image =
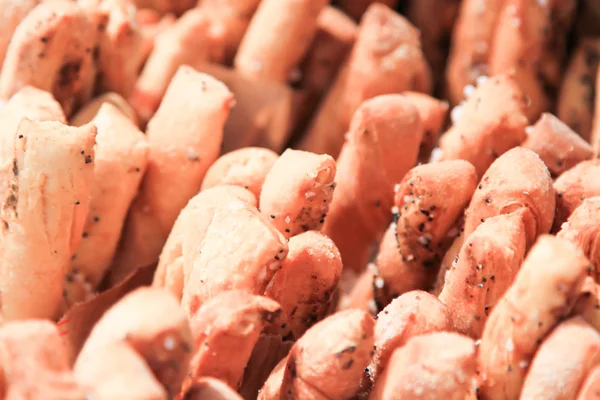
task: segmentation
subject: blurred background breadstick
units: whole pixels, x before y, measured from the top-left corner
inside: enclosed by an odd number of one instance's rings
[[[242,75],[253,78],[284,83],[290,79],[290,75],[298,66],[309,47],[317,31],[317,19],[321,11],[327,4],[328,0],[262,0],[257,9],[243,38],[235,57],[234,64],[236,70]]]
[[[2,0],[0,3],[0,7],[3,11],[0,17],[0,66],[3,62],[12,37],[17,27],[26,16],[41,0],[25,0],[16,2],[12,0]]]
[[[137,128],[138,124],[138,119],[135,111],[129,104],[125,98],[114,92],[108,92],[104,94],[94,98],[81,107],[75,115],[70,118],[69,124],[73,126],[80,126],[88,123],[92,121],[102,106],[107,103],[115,107],[130,120]]]
[[[108,283],[112,285],[123,280],[129,273],[140,267],[156,262],[163,246],[179,213],[190,199],[199,191],[206,171],[219,155],[224,125],[234,101],[232,94],[224,84],[208,75],[197,72],[188,66],[181,66],[171,82],[161,106],[149,124],[146,133],[150,147],[148,168],[139,191],[131,207],[124,229],[123,238],[108,277]]]
[[[373,0],[334,0],[334,4],[340,8],[346,13],[356,20],[360,20],[362,16],[366,11],[371,4],[377,2],[381,3],[391,8],[395,8],[398,3],[398,0],[383,0],[379,1]]]
[[[133,0],[133,3],[139,8],[146,8],[155,10],[159,13],[162,14],[172,13],[178,16],[182,14],[187,10],[193,7],[198,3],[198,0]]]
[[[353,114],[363,101],[382,94],[397,93],[410,90],[428,93],[432,90],[430,71],[422,52],[418,30],[403,17],[381,4],[375,3],[368,8],[361,20],[355,43],[349,57],[338,73],[335,81],[322,101],[309,126],[298,144],[299,148],[319,153],[327,153],[336,159],[340,151]]]

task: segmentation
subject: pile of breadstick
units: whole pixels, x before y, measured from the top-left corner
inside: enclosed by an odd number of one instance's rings
[[[584,400],[600,398],[600,94],[600,2],[591,0],[0,0],[0,400],[397,400],[415,399],[498,400]]]

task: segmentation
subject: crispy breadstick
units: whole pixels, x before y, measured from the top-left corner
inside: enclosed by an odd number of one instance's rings
[[[94,60],[98,69],[98,73],[96,85],[96,90],[100,92],[113,91],[125,97],[129,96],[133,91],[139,70],[144,62],[145,57],[143,45],[145,39],[137,23],[135,6],[128,0],[79,0],[78,4],[82,6],[98,28],[99,33],[98,44],[93,50]]]
[[[412,338],[405,346],[398,349],[393,353],[382,375],[376,383],[369,397],[370,400],[396,400],[437,399],[464,400],[471,391],[471,379],[475,375],[476,363],[476,350],[475,343],[469,338],[454,333],[442,332],[437,332]]]
[[[378,95],[401,92],[411,90],[428,93],[431,89],[431,81],[430,72],[421,50],[418,30],[405,19],[382,4],[374,3],[368,9],[361,21],[355,45],[348,59],[338,74],[336,79],[320,106],[307,131],[301,140],[299,147],[304,150],[330,154],[333,158],[337,157],[344,142],[344,135],[348,130],[353,114],[364,101]]]
[[[553,222],[555,203],[552,182],[548,169],[538,155],[530,150],[518,147],[504,154],[493,163],[482,178],[465,213],[464,235],[469,235],[482,223],[488,218],[522,209],[528,249],[540,234],[549,232]]]
[[[423,127],[416,109],[408,98],[401,95],[382,95],[366,101],[355,112],[346,141],[338,160],[337,188],[323,230],[335,242],[341,253],[346,270],[358,272],[364,269],[368,261],[373,242],[379,238],[391,220],[391,208],[393,204],[393,188],[416,163],[423,132]]]
[[[232,95],[224,84],[210,76],[194,71],[190,66],[181,66],[171,83],[159,110],[148,125],[147,136],[150,146],[148,169],[139,192],[131,207],[125,227],[122,243],[109,276],[109,282],[114,285],[138,267],[148,265],[156,261],[178,214],[185,205],[199,190],[206,171],[217,158],[220,150],[223,128],[234,100]]]
[[[141,9],[146,8],[155,10],[161,14],[173,13],[179,16],[189,9],[194,7],[198,2],[198,0],[133,0],[133,2],[137,7]]]
[[[596,86],[596,79],[600,58],[600,39],[585,38],[580,42],[571,59],[565,72],[558,97],[557,110],[557,116],[570,127],[586,140],[590,142],[592,131],[592,126],[594,115],[594,110]]]
[[[505,0],[497,21],[489,59],[489,67],[492,75],[514,72],[514,76],[524,94],[528,99],[528,106],[525,113],[531,121],[536,120],[542,112],[548,111],[551,105],[550,93],[546,91],[544,86],[545,82],[540,78],[540,66],[544,53],[546,42],[552,29],[551,12],[551,2],[542,2],[523,0]]]
[[[277,364],[260,390],[258,394],[257,400],[280,400],[281,396],[281,385],[283,381],[283,377],[287,367],[288,357],[286,356]]]
[[[600,214],[600,197],[593,197],[584,200],[574,211],[568,219],[567,222],[562,225],[561,230],[557,233],[557,237],[570,241],[582,250],[594,267],[590,274],[597,280],[600,279],[600,241],[598,240],[600,236],[599,228]]]
[[[444,286],[447,272],[454,264],[457,260],[457,257],[464,243],[465,236],[463,234],[464,228],[449,230],[447,237],[450,238],[455,237],[455,238],[442,259],[434,287],[430,292],[436,296],[439,296]],[[461,222],[456,227],[464,225]]]
[[[136,194],[146,168],[149,148],[145,137],[128,118],[110,103],[105,103],[91,123],[97,127],[94,172],[94,182],[91,192],[91,201],[83,232],[82,240],[71,258],[69,269],[65,279],[65,300],[68,306],[84,299],[77,295],[83,288],[85,294],[89,296],[93,293],[111,264],[129,207]]]
[[[269,218],[272,224],[287,238],[309,230],[319,230],[323,224],[335,189],[336,163],[330,156],[313,154],[313,153],[288,149],[279,158],[274,164],[264,180],[259,202],[262,213]]]
[[[260,195],[265,178],[278,158],[276,153],[268,149],[256,147],[246,147],[221,156],[208,170],[202,183],[201,191],[217,186],[230,185],[243,187],[248,190],[258,199]]]
[[[587,277],[584,282],[583,288],[573,308],[573,315],[579,315],[587,322],[597,330],[600,330],[600,289],[592,277]]]
[[[335,2],[341,9],[352,17],[356,20],[360,20],[363,15],[367,10],[371,4],[376,2],[384,4],[390,8],[395,8],[399,0],[336,0]]]
[[[581,162],[561,175],[554,183],[554,189],[556,193],[556,213],[554,219],[553,231],[558,231],[562,225],[583,202],[587,198],[595,197],[600,195],[600,159],[594,159]]]
[[[526,238],[522,212],[517,211],[509,214],[502,214],[488,219],[471,233],[467,238],[458,255],[458,259],[451,267],[445,275],[445,283],[438,299],[447,306],[452,321],[458,332],[475,339],[480,337],[489,314],[512,283],[517,273],[525,255],[526,245]]]
[[[548,113],[543,113],[540,118],[528,131],[527,139],[523,142],[522,146],[530,149],[536,152],[545,163],[553,177],[557,177],[580,162],[592,158],[594,154],[591,146],[559,119],[553,115]]]
[[[2,397],[8,400],[17,399],[46,400],[85,400],[85,395],[76,383],[69,365],[66,347],[55,325],[49,321],[37,320],[7,323],[0,330],[0,363],[2,367]]]
[[[579,391],[577,396],[577,400],[591,400],[600,398],[600,366],[596,366],[589,373],[587,377],[583,383]]]
[[[220,380],[208,377],[204,377],[197,380],[193,386],[183,395],[182,400],[242,400],[242,397],[235,391],[226,384]]]
[[[380,309],[386,306],[395,297],[412,290],[429,288],[434,282],[439,264],[444,253],[447,234],[456,223],[476,188],[476,176],[474,167],[466,161],[457,160],[423,165],[413,168],[405,177],[397,189],[395,196],[395,214],[393,222],[382,240],[376,262],[376,275],[373,282],[376,301]]]
[[[126,100],[118,94],[113,92],[108,92],[93,99],[84,105],[70,120],[70,125],[75,126],[82,126],[92,121],[104,104],[109,104],[115,107],[123,114],[132,121],[134,125],[138,126],[138,119],[134,109],[130,106]]]
[[[232,62],[235,55],[253,16],[261,1],[262,0],[200,0],[198,5],[207,15],[210,19],[217,23],[221,24],[224,32],[225,50],[224,60],[228,65]]]
[[[244,370],[262,330],[270,322],[282,311],[278,303],[265,297],[251,295],[240,291],[229,291],[220,294],[205,303],[197,312],[190,316],[190,323],[196,350],[193,355],[188,370],[188,375],[183,385],[183,391],[187,391],[199,378],[210,376],[221,380],[234,389],[238,388],[244,374]]]
[[[600,334],[580,317],[575,317],[559,324],[541,344],[530,366],[519,399],[524,400],[530,400],[543,398],[550,400],[574,399],[589,372],[600,363]],[[528,365],[519,365],[519,368],[526,369]]]
[[[521,267],[513,284],[499,301],[491,313],[485,326],[478,352],[478,364],[481,381],[479,393],[482,399],[513,399],[518,397],[525,377],[526,369],[545,335],[558,323],[569,314],[579,294],[589,267],[589,262],[581,251],[567,241],[548,235],[542,235],[530,251]]]
[[[174,297],[163,289],[143,287],[135,290],[124,297],[106,312],[93,328],[76,361],[74,369],[84,368],[87,358],[97,356],[108,345],[115,342],[122,342],[128,345],[144,359],[156,378],[165,389],[172,396],[179,392],[181,385],[186,373],[186,367],[194,350],[191,331],[188,322]],[[157,320],[156,315],[162,316]]]
[[[496,24],[505,0],[490,0],[483,2],[479,0],[462,0],[457,20],[453,30],[451,48],[446,69],[446,89],[448,98],[452,106],[460,103],[463,98],[465,88],[475,84],[478,77],[491,75],[488,63],[492,42],[494,36]]]
[[[358,392],[360,388],[360,380],[366,367],[370,361],[373,344],[373,337],[374,319],[365,312],[358,310],[347,310],[335,314],[316,324],[299,339],[292,348],[288,357],[280,390],[281,400],[302,399],[306,398],[317,399],[346,399],[353,398]]]
[[[93,180],[95,127],[88,125],[78,128],[68,127],[59,122],[32,122],[24,117],[15,133],[14,152],[10,163],[2,163],[2,180],[9,183],[2,195],[0,246],[0,290],[2,294],[2,316],[7,320],[30,318],[54,318],[63,297],[62,283],[66,274],[69,261],[81,238],[89,203]]]
[[[17,27],[26,16],[41,0],[23,0],[15,2],[14,0],[0,0],[0,9],[2,9],[2,13],[0,16],[0,66],[2,65],[12,37]]]
[[[292,72],[299,64],[308,50],[311,43],[317,31],[317,18],[322,9],[327,5],[328,0],[262,0],[257,9],[240,44],[234,60],[234,67],[242,75],[253,78],[283,83],[287,82]]]
[[[449,106],[446,101],[441,101],[431,96],[422,93],[406,91],[402,93],[416,108],[422,122],[424,131],[423,138],[420,145],[419,152],[419,160],[425,163],[430,157],[432,150],[436,147],[440,133],[445,123]]]
[[[141,355],[129,344],[119,341],[107,343],[97,351],[88,353],[80,359],[74,372],[76,380],[86,393],[89,398],[100,400],[123,399],[138,400],[164,400],[168,398],[165,390],[157,380]]]
[[[248,203],[238,201],[224,204],[216,209],[210,222],[203,241],[196,248],[192,263],[192,270],[186,280],[182,301],[182,306],[188,316],[193,315],[201,305],[221,292],[238,289],[254,294],[262,295],[274,274],[280,269],[287,255],[288,247],[284,237],[277,229],[270,224],[269,220]]]
[[[248,191],[240,187],[228,186],[219,186],[202,192],[191,199],[179,215],[162,250],[154,277],[153,286],[164,287],[175,295],[180,300],[183,293],[184,282],[191,272],[195,255],[199,246],[203,241],[216,209],[220,205],[230,202],[243,201],[253,206],[257,205],[255,197]]]
[[[130,103],[136,111],[141,121],[145,123],[150,120],[159,107],[171,83],[175,78],[181,66],[188,65],[197,69],[204,63],[214,62],[219,63],[223,58],[223,49],[221,32],[216,29],[205,13],[199,9],[193,9],[187,12],[172,25],[168,27],[155,38],[153,49],[135,85],[135,89],[129,98]]]
[[[16,29],[7,50],[0,78],[0,97],[6,99],[23,87],[29,85],[51,92],[69,116],[79,106],[85,103],[91,97],[95,74],[95,65],[93,59],[93,50],[97,42],[96,28],[84,12],[76,3],[65,0],[43,2],[33,9]]]
[[[453,330],[452,324],[448,310],[444,304],[434,296],[426,292],[416,290],[404,294],[395,299],[379,313],[375,327],[375,353],[368,372],[370,378],[374,382],[386,366],[393,352],[407,343],[413,337],[439,331],[449,331]]]
[[[332,297],[342,271],[342,261],[338,250],[331,239],[317,232],[309,231],[290,238],[288,243],[289,251],[281,269],[274,275],[264,295],[276,301],[283,307],[280,317],[274,319],[273,323],[265,329],[266,333],[278,334],[285,338],[290,336],[295,339],[300,338],[305,331],[315,323],[324,318],[331,305]]]
[[[342,273],[342,278],[339,285],[339,289],[337,293],[338,299],[336,310],[355,309],[359,309],[372,314],[377,314],[377,307],[374,300],[373,293],[373,277],[374,273],[372,264],[369,264],[365,270],[357,277],[354,274]],[[351,281],[349,285],[345,283]]]
[[[499,75],[485,80],[481,80],[465,102],[455,107],[451,113],[453,125],[440,139],[440,148],[442,152],[441,160],[463,159],[473,163],[480,178],[496,158],[525,140],[525,128],[529,123],[524,113],[526,106],[525,98],[512,75]]]

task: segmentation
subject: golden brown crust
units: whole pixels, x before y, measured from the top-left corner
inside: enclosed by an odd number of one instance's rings
[[[51,92],[63,107],[68,116],[77,108],[91,98],[96,71],[93,56],[93,50],[97,42],[96,28],[84,11],[73,2],[65,0],[42,2],[30,12],[16,29],[9,46],[0,76],[0,97],[7,99],[23,87],[29,85]]]
[[[310,151],[330,154],[333,158],[337,157],[344,143],[344,135],[348,129],[353,114],[364,101],[382,94],[397,93],[408,90],[418,91],[427,93],[431,91],[431,80],[429,68],[421,50],[418,30],[403,17],[381,4],[375,2],[368,9],[361,20],[355,44],[348,59],[339,71],[336,79],[317,111],[308,129],[299,143],[299,148]]]
[[[392,215],[390,210],[393,205],[393,188],[416,163],[419,145],[423,134],[422,124],[416,109],[404,95],[382,95],[366,101],[355,112],[346,141],[337,163],[336,192],[322,231],[335,242],[341,253],[345,268],[357,272],[363,270],[368,262],[373,242],[379,238],[391,220]]]
[[[594,154],[593,150],[589,143],[583,139],[563,122],[552,114],[547,113],[543,113],[540,118],[531,128],[527,128],[527,139],[523,142],[522,146],[530,149],[536,152],[544,162],[550,171],[553,177],[557,177],[580,162],[592,158]]]
[[[485,326],[479,349],[478,360],[481,382],[479,392],[483,399],[512,399],[518,397],[525,377],[526,369],[545,335],[564,318],[568,316],[580,292],[589,267],[589,262],[581,251],[569,242],[549,235],[542,235],[530,251],[521,267],[513,284],[504,295],[491,313]]]
[[[460,400],[465,399],[471,390],[471,378],[475,375],[476,365],[476,347],[474,341],[469,338],[454,333],[438,332],[415,337],[409,340],[407,344],[394,352],[369,397],[370,400],[439,399]]]
[[[492,163],[496,159],[510,149],[521,144],[526,137],[525,131],[528,121],[524,113],[526,106],[525,98],[515,79],[512,75],[498,75],[485,80],[481,80],[466,101],[455,107],[451,113],[453,125],[440,139],[441,160],[463,159],[473,164],[477,170],[477,174],[481,177]]]
[[[290,336],[295,339],[299,339],[305,331],[317,322],[325,317],[331,305],[333,294],[342,271],[342,261],[338,250],[332,241],[326,236],[314,231],[308,231],[290,238],[288,242],[289,251],[281,269],[274,275],[264,295],[276,301],[282,306],[282,313],[265,329],[266,333],[278,334],[284,338]]]
[[[287,149],[275,162],[266,177],[262,189],[259,203],[261,211],[280,232],[287,238],[311,230],[320,230],[325,221],[335,189],[336,164],[332,157],[297,150]]]
[[[376,262],[377,271],[373,281],[376,301],[381,309],[395,297],[411,290],[428,289],[434,282],[440,262],[446,247],[448,233],[455,225],[476,188],[476,176],[474,167],[466,161],[456,160],[423,165],[413,168],[405,177],[396,190],[395,201],[395,219],[382,240]]]

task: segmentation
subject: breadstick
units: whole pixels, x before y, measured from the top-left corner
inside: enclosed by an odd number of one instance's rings
[[[95,352],[87,354],[78,361],[77,366],[74,372],[77,382],[85,391],[88,397],[99,400],[123,399],[138,400],[164,400],[168,398],[166,391],[158,381],[140,354],[128,343],[119,341],[108,343]]]
[[[108,279],[112,285],[122,280],[132,271],[142,266],[148,265],[156,261],[178,214],[185,205],[199,190],[206,171],[217,158],[220,150],[224,125],[234,100],[232,95],[225,85],[210,76],[196,72],[190,66],[181,66],[171,83],[159,110],[148,125],[147,136],[150,146],[148,168],[138,194],[131,207],[123,234],[124,238],[118,251]]]
[[[582,203],[585,199],[600,195],[600,159],[593,159],[591,160],[583,161],[565,172],[554,182],[554,189],[556,193],[556,214],[554,220],[553,231],[558,231],[562,225]]]
[[[164,287],[180,299],[182,298],[184,282],[191,272],[193,265],[193,260],[199,246],[203,241],[217,207],[229,202],[242,201],[256,207],[256,198],[248,191],[240,187],[226,186],[219,186],[202,192],[191,199],[179,215],[162,250],[154,277],[153,286]]]
[[[558,96],[557,111],[557,116],[583,138],[588,141],[591,139],[596,87],[596,79],[600,58],[600,39],[585,38],[581,41],[573,54],[565,71]]]
[[[82,126],[92,121],[100,109],[105,104],[109,104],[115,107],[123,114],[132,121],[134,125],[138,126],[138,119],[134,109],[129,104],[125,99],[118,94],[113,92],[108,92],[93,99],[84,105],[70,120],[70,125],[75,126]]]
[[[408,91],[402,93],[416,108],[422,122],[424,134],[419,149],[419,160],[424,163],[428,161],[432,150],[436,147],[440,133],[445,123],[449,106],[447,102],[439,100],[431,96],[421,93]]]
[[[198,6],[213,21],[222,25],[225,44],[225,48],[224,63],[231,64],[253,16],[261,1],[262,0],[200,0]]]
[[[548,235],[542,235],[530,251],[521,267],[513,284],[492,311],[484,328],[478,355],[478,363],[481,381],[479,393],[482,399],[513,399],[518,397],[525,377],[526,369],[545,335],[558,323],[569,314],[579,294],[589,267],[589,262],[581,251],[567,241]]]
[[[449,230],[447,237],[449,238],[455,237],[455,238],[442,259],[434,287],[430,292],[436,296],[439,296],[443,289],[445,282],[445,278],[448,271],[454,264],[457,260],[457,257],[464,243],[465,236],[463,234],[464,228]],[[456,227],[463,226],[463,223],[458,223]]]
[[[182,301],[182,306],[188,316],[192,315],[208,300],[225,291],[236,289],[246,291],[252,294],[262,295],[274,274],[280,269],[287,255],[288,247],[284,237],[270,224],[269,220],[248,203],[238,201],[224,204],[216,209],[206,231],[204,239],[196,249],[191,265],[192,269],[186,281]]]
[[[575,317],[559,324],[541,344],[530,366],[519,398],[523,400],[528,400],[544,398],[549,400],[572,399],[576,396],[588,373],[592,371],[594,367],[600,363],[600,334],[580,317]]]
[[[288,243],[289,251],[281,269],[274,275],[264,295],[276,301],[282,306],[282,314],[274,319],[273,323],[265,329],[266,333],[278,334],[284,338],[291,336],[296,339],[300,338],[305,331],[315,323],[324,318],[331,305],[332,297],[342,271],[342,261],[338,250],[329,238],[317,232],[309,231],[290,238]]]
[[[98,27],[99,34],[97,46],[93,50],[94,60],[98,69],[98,73],[96,85],[96,90],[100,92],[113,91],[125,97],[129,96],[132,92],[140,69],[145,59],[144,48],[144,36],[137,23],[135,9],[131,1],[115,0],[79,0],[78,4],[88,13],[89,17]]]
[[[327,4],[328,0],[262,0],[257,9],[240,44],[234,60],[234,67],[241,75],[257,79],[286,83],[294,70],[299,64],[306,53],[317,31],[317,19],[321,11]]]
[[[572,315],[580,315],[583,319],[597,330],[600,330],[600,301],[599,297],[600,293],[598,285],[593,278],[588,276],[584,282],[583,288],[573,308]]]
[[[189,9],[194,7],[198,2],[198,0],[133,0],[133,2],[138,8],[142,9],[146,8],[155,10],[162,15],[164,14],[173,13],[179,16]]]
[[[286,364],[280,391],[282,400],[305,398],[318,399],[346,399],[353,398],[358,392],[360,388],[360,379],[370,360],[373,346],[373,333],[374,321],[371,316],[360,310],[347,310],[335,314],[316,324],[303,335],[294,345],[290,351]]]
[[[480,79],[478,84],[464,103],[457,106],[451,112],[453,126],[440,138],[441,160],[463,159],[470,162],[475,166],[478,176],[482,176],[493,161],[507,151],[523,142],[526,137],[525,128],[528,124],[528,120],[524,113],[526,106],[525,98],[512,75],[499,75],[488,79]]]
[[[544,55],[545,43],[552,29],[551,12],[551,2],[541,2],[522,0],[505,0],[497,21],[489,59],[489,66],[491,74],[495,75],[514,71],[514,76],[524,94],[528,99],[528,106],[525,113],[531,121],[536,120],[542,112],[548,111],[551,105],[550,93],[545,92],[544,82],[540,77],[540,64]]]
[[[387,364],[394,351],[403,346],[413,337],[439,331],[449,331],[453,330],[452,324],[448,310],[444,304],[434,296],[424,291],[416,290],[404,294],[395,299],[378,314],[375,329],[375,353],[369,369],[369,375],[372,381],[375,382]]]
[[[555,203],[551,177],[547,168],[539,156],[530,150],[517,147],[500,156],[490,167],[481,180],[465,213],[464,235],[469,235],[482,223],[488,218],[522,209],[528,249],[535,241],[537,236],[550,231],[554,215]]]
[[[129,293],[107,311],[103,315],[93,328],[76,361],[74,369],[77,371],[84,368],[86,360],[90,357],[98,356],[106,346],[116,342],[122,342],[129,346],[144,359],[156,378],[169,394],[173,397],[179,391],[186,372],[186,367],[194,349],[189,325],[175,298],[170,294],[162,289],[143,287]],[[157,319],[157,314],[162,317]]]
[[[2,222],[0,237],[0,290],[2,294],[2,315],[5,320],[32,318],[55,318],[63,296],[62,283],[65,277],[69,261],[81,238],[93,182],[95,127],[90,124],[79,128],[68,127],[59,122],[34,122],[24,118],[15,133],[13,152],[10,164],[2,162],[2,181],[10,183],[2,193],[3,197],[0,215]]]
[[[446,88],[448,99],[452,105],[457,105],[463,100],[465,88],[476,84],[477,78],[491,74],[488,62],[491,50],[496,24],[505,0],[490,0],[483,2],[479,0],[463,0],[460,5],[459,14],[453,32],[450,52],[446,69]]]
[[[188,376],[183,385],[183,392],[187,391],[199,378],[210,376],[221,380],[234,389],[238,388],[244,373],[244,369],[263,328],[281,312],[281,307],[275,301],[259,296],[254,296],[244,292],[236,291],[229,291],[220,294],[208,301],[194,314],[190,316],[190,323],[196,350],[193,355],[188,370]]]
[[[475,343],[469,338],[454,333],[438,332],[412,338],[405,346],[398,349],[393,353],[382,375],[378,380],[369,397],[370,400],[396,400],[437,399],[464,400],[471,391],[471,378],[475,375],[476,363],[476,350]]]
[[[340,71],[299,144],[300,149],[320,153],[327,153],[336,159],[344,142],[344,135],[347,131],[354,113],[364,101],[378,95],[403,92],[409,90],[427,93],[431,91],[431,80],[429,68],[422,54],[418,30],[405,19],[382,4],[375,3],[369,7],[361,21],[355,44],[348,59]]]
[[[95,75],[95,65],[93,59],[93,50],[97,43],[96,28],[84,12],[76,3],[65,0],[59,0],[40,3],[23,20],[14,33],[7,51],[0,76],[0,97],[7,99],[23,87],[29,85],[51,92],[64,109],[66,115],[70,115],[79,106],[85,103],[91,97]]]
[[[268,149],[256,147],[247,147],[229,153],[222,156],[208,169],[201,186],[201,191],[217,186],[230,185],[243,187],[248,190],[258,199],[260,195],[264,181],[272,167],[278,159],[278,155],[274,152]]]
[[[423,134],[423,125],[420,120],[417,109],[411,103],[410,98],[402,95],[382,95],[366,101],[355,112],[346,141],[338,160],[337,187],[323,230],[332,239],[341,252],[345,270],[359,273],[368,263],[373,242],[379,238],[391,220],[391,208],[393,204],[393,188],[416,163],[420,144]]]
[[[274,164],[264,180],[259,202],[262,213],[269,218],[272,224],[287,238],[309,230],[319,230],[324,223],[335,188],[336,162],[329,156],[288,149],[279,158]]]
[[[276,365],[260,390],[258,394],[257,400],[280,400],[281,394],[281,385],[283,381],[283,377],[286,370],[287,366],[288,357],[286,356]]]
[[[376,314],[378,310],[373,297],[373,265],[369,264],[365,270],[358,276],[342,272],[342,278],[338,287],[338,300],[336,310],[354,309],[359,309],[372,314]]]
[[[102,106],[92,122],[97,128],[94,171],[94,182],[91,192],[91,200],[81,242],[72,256],[65,283],[65,299],[68,305],[84,300],[76,294],[82,289],[88,296],[93,293],[111,264],[118,244],[122,227],[130,205],[136,194],[147,164],[149,148],[145,137],[129,119],[115,107],[108,103]]]
[[[187,12],[172,25],[168,27],[155,38],[153,48],[135,85],[134,91],[129,98],[130,103],[136,111],[140,119],[144,123],[150,120],[158,108],[172,82],[183,64],[197,69],[204,63],[214,62],[219,63],[223,58],[223,49],[221,32],[215,29],[207,15],[201,9],[193,9]]]
[[[456,223],[476,188],[476,174],[473,166],[465,161],[457,160],[418,166],[409,171],[395,192],[395,212],[394,221],[383,238],[376,261],[376,275],[373,280],[375,299],[380,309],[386,306],[394,298],[406,292],[417,289],[425,289],[433,284],[441,258],[444,254],[447,234]]]
[[[41,0],[24,0],[16,2],[12,0],[0,0],[0,7],[3,11],[0,17],[0,66],[2,65],[12,37],[17,27],[32,9],[39,4]]]
[[[600,398],[600,366],[595,366],[588,375],[579,391],[577,396],[577,400],[591,400]]]
[[[376,2],[376,0],[336,0],[335,3],[345,12],[349,15],[356,20],[360,20],[364,13],[366,12],[370,5]],[[399,0],[377,0],[378,3],[384,4],[390,8],[395,8]]]
[[[214,378],[207,377],[197,380],[196,382],[183,396],[182,400],[242,400],[242,398],[239,394],[224,383]]]
[[[0,363],[2,367],[2,394],[4,399],[22,399],[41,400],[45,399],[84,400],[86,396],[78,386],[70,369],[66,346],[57,329],[56,325],[48,321],[31,319],[27,321],[7,323],[0,330]]]
[[[157,37],[170,28],[175,23],[176,19],[175,15],[169,14],[162,16],[156,11],[151,9],[138,9],[136,15],[137,23],[139,24],[139,28],[142,33],[144,40],[142,45],[143,59],[145,62],[152,51]]]
[[[454,325],[458,332],[477,340],[480,337],[489,314],[512,283],[525,256],[526,238],[522,212],[517,211],[509,214],[502,214],[488,219],[473,231],[467,238],[458,255],[458,259],[447,272],[445,276],[445,283],[438,299],[448,307],[449,314]]]
[[[553,177],[557,177],[580,162],[592,158],[594,153],[592,147],[584,140],[559,119],[553,115],[548,113],[543,113],[540,118],[528,131],[527,139],[523,142],[522,146],[530,149],[536,152],[544,162],[550,171]]]

